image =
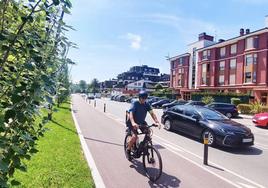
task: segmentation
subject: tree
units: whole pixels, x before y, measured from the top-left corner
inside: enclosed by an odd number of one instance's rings
[[[46,104],[53,105],[53,97],[63,89],[59,86],[69,87],[59,82],[60,78],[66,77],[66,63],[64,54],[66,54],[67,47],[70,43],[66,37],[65,32],[72,28],[63,21],[63,14],[68,13],[71,6],[70,0],[2,0],[0,3],[0,89],[0,119],[4,119],[0,126],[0,143],[1,147],[0,158],[0,187],[10,187],[7,180],[12,177],[16,169],[27,170],[23,160],[30,159],[32,155],[38,151],[36,148],[36,141],[46,130],[44,126],[48,120],[48,116],[42,116],[40,110]],[[11,185],[17,185],[20,183],[11,179]]]
[[[100,85],[99,81],[95,78],[94,78],[89,85],[88,90],[89,88],[89,92],[94,93],[94,94],[99,92],[100,90]]]
[[[87,89],[87,85],[86,81],[82,80],[80,80],[79,83],[80,91],[83,93],[85,93]]]

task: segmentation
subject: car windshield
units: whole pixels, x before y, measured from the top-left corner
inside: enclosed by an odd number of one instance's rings
[[[202,117],[208,120],[221,120],[228,119],[228,118],[221,114],[215,111],[205,108],[201,108],[198,110]]]

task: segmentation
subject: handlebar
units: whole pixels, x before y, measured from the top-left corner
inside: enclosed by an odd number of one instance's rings
[[[139,126],[137,130],[138,134],[138,135],[143,134],[147,134],[149,129],[149,128],[153,127],[157,127],[159,125],[153,124],[149,125]],[[145,130],[141,130],[140,127],[145,128]]]

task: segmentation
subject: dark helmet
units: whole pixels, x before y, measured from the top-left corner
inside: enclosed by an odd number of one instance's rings
[[[144,99],[148,98],[148,93],[145,91],[140,91],[139,94],[139,98],[143,98]]]

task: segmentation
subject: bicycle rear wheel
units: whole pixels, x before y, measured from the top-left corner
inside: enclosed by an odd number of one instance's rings
[[[132,136],[130,135],[132,134],[126,134],[124,141],[124,152],[127,159],[128,159],[127,149],[129,140],[130,140]]]
[[[144,152],[143,157],[143,163],[144,169],[146,173],[146,174],[150,180],[154,182],[158,180],[160,177],[162,173],[162,160],[160,154],[156,148],[152,146],[148,146],[147,149],[148,150]]]

